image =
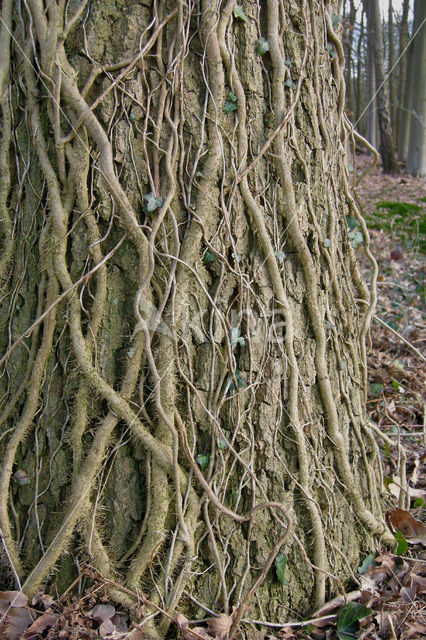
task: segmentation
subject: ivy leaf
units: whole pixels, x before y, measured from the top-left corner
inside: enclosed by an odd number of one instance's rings
[[[228,93],[228,97],[225,103],[224,110],[225,113],[230,113],[233,111],[237,110],[238,106],[237,105],[237,98],[234,92],[232,91]]]
[[[198,454],[196,457],[196,461],[199,466],[200,466],[201,470],[205,470],[208,466],[210,461],[210,454]]]
[[[375,558],[374,554],[370,553],[372,554],[367,555],[363,562],[362,562],[361,566],[358,567],[358,572],[359,574],[363,574],[367,572],[369,567],[373,565],[374,566],[376,566]]]
[[[293,62],[288,58],[287,58],[284,63],[288,68],[291,68],[293,66]]]
[[[246,16],[244,11],[242,5],[237,5],[234,10],[233,13],[235,18],[239,19],[246,23],[248,22],[247,16]]]
[[[256,51],[258,54],[262,56],[269,51],[270,47],[268,41],[261,37],[257,40],[257,44]]]
[[[226,441],[223,437],[220,437],[218,443],[218,448],[221,450],[227,449],[228,445]]]
[[[146,209],[148,212],[152,212],[159,208],[163,205],[163,199],[160,197],[156,197],[154,193],[150,193],[144,196],[144,200],[146,200]]]
[[[354,230],[349,233],[349,237],[351,245],[354,249],[356,249],[363,244],[364,240],[363,234],[359,231],[358,230]]]
[[[370,388],[373,395],[376,395],[382,392],[384,387],[382,383],[373,383]]]
[[[423,499],[418,497],[419,498],[415,498],[413,505],[414,509],[415,508],[423,507],[425,503]]]
[[[331,242],[329,238],[325,238],[323,243],[324,245],[324,247],[329,248],[331,246]]]
[[[203,257],[203,261],[206,265],[215,261],[216,259],[216,255],[215,253],[208,250],[206,250]]]
[[[326,46],[326,48],[330,56],[331,61],[332,60],[336,57],[336,53],[333,48],[333,47],[329,42]]]
[[[331,17],[332,25],[335,26],[341,22],[341,16],[340,16],[334,12]]]
[[[340,610],[337,622],[337,635],[340,640],[353,640],[355,634],[358,629],[358,621],[371,613],[371,610],[359,603],[354,602],[350,602]]]
[[[360,225],[359,221],[355,218],[350,216],[346,216],[346,221],[349,228],[349,231],[353,231],[355,228],[360,226]]]
[[[290,586],[285,577],[285,571],[287,563],[287,556],[279,552],[275,559],[275,568],[277,577],[280,583],[285,586]]]
[[[245,346],[245,339],[241,335],[240,329],[236,327],[232,327],[234,328],[231,328],[231,335],[230,339],[232,351],[234,351],[237,345],[240,344],[241,346]]]
[[[396,552],[397,556],[402,555],[406,552],[408,547],[408,543],[403,534],[399,531],[398,531],[394,534],[396,542],[398,543]]]
[[[289,87],[294,90],[294,89],[296,86],[296,85],[291,78],[289,78],[284,82],[284,86]]]
[[[236,378],[238,388],[243,388],[247,386],[247,384],[245,380],[242,376],[240,371],[236,368],[235,375],[235,380]],[[235,390],[235,386],[234,381],[231,376],[228,377],[232,379],[231,380],[229,388],[231,390]]]
[[[283,263],[286,257],[286,254],[282,251],[275,251],[275,255],[279,261],[279,262]]]

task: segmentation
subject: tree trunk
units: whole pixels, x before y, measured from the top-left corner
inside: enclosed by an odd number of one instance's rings
[[[407,72],[411,67],[410,63],[412,60],[412,47],[406,50],[409,39],[408,16],[410,0],[404,0],[400,26],[399,35],[399,73],[398,106],[397,134],[396,138],[398,142],[398,160],[405,161],[407,156],[409,125],[409,117],[408,110],[409,106],[410,84],[409,78],[411,74]]]
[[[370,29],[368,18],[368,4],[369,0],[364,0],[363,4],[367,22],[367,104],[366,108],[367,120],[367,139],[373,147],[377,148],[380,142],[378,132],[378,116],[377,111],[378,107],[377,102],[375,65],[374,60],[374,54],[373,33]]]
[[[422,2],[416,0],[414,6],[414,25],[418,33],[415,35],[413,45],[413,59],[415,63],[413,71],[413,75],[410,110],[411,114],[408,152],[407,161],[407,172],[413,175],[417,175],[422,176],[426,175],[426,82],[418,80],[426,77],[426,31],[425,27],[426,19],[426,5]]]
[[[345,68],[346,103],[350,118],[353,120],[355,108],[355,104],[353,92],[353,60],[354,58],[352,50],[353,42],[353,37],[356,19],[356,8],[353,0],[350,0],[349,13],[346,20],[345,19],[346,30],[344,42]]]
[[[363,112],[361,112],[361,106],[363,103],[363,89],[364,85],[363,78],[363,72],[366,67],[365,60],[365,46],[364,42],[365,38],[364,21],[365,12],[363,7],[361,7],[361,16],[359,33],[357,47],[357,61],[356,94],[356,108],[354,121],[357,125],[358,130],[365,136],[368,135],[364,123]]]
[[[284,621],[288,610],[305,612],[329,597],[380,536],[390,540],[381,516],[382,479],[379,456],[365,412],[366,366],[364,338],[374,311],[376,266],[370,252],[366,228],[348,184],[344,158],[344,91],[342,46],[330,19],[338,3],[246,0],[241,7],[232,1],[160,2],[58,3],[29,0],[23,5],[3,2],[3,21],[13,32],[10,63],[2,48],[2,166],[11,169],[10,182],[2,181],[1,204],[12,224],[2,221],[3,268],[2,327],[0,526],[8,554],[2,562],[29,595],[51,580],[60,590],[71,583],[83,558],[103,573],[147,594],[171,614],[177,607],[195,618],[203,614],[197,603],[221,611],[245,604],[256,588],[250,616]],[[373,275],[370,291],[361,280],[346,223],[347,215],[358,218]],[[287,589],[269,569],[279,550],[287,556]],[[145,624],[153,637],[164,638],[169,622],[159,617]],[[110,597],[131,601],[117,589]]]
[[[392,139],[393,145],[395,145],[396,117],[396,73],[394,72],[395,58],[394,33],[394,28],[393,11],[392,0],[389,0],[388,11],[388,38],[389,42],[388,47],[388,76],[389,88],[390,112]]]
[[[394,173],[398,172],[398,167],[393,142],[389,103],[389,89],[388,84],[385,78],[384,66],[383,33],[380,13],[379,0],[363,0],[366,11],[369,35],[369,42],[371,49],[371,54],[374,62],[375,78],[375,91],[377,99],[377,109],[379,132],[380,139],[379,148],[384,173]]]

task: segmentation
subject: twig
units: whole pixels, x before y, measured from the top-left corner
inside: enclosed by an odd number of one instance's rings
[[[426,357],[412,344],[398,332],[394,329],[388,324],[375,314],[374,319],[387,329],[391,331],[395,335],[411,349],[419,357],[426,363]]]

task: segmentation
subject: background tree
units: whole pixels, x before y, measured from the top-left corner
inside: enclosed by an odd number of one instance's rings
[[[3,264],[2,329],[0,525],[9,577],[31,594],[51,579],[59,590],[70,583],[85,557],[105,576],[118,578],[134,590],[141,589],[168,611],[198,609],[199,603],[224,612],[256,595],[252,617],[285,618],[289,610],[304,611],[322,602],[357,563],[362,550],[371,551],[386,531],[382,518],[380,458],[365,411],[366,367],[364,339],[374,310],[376,269],[363,219],[348,184],[343,152],[345,140],[343,50],[333,18],[338,2],[215,1],[88,2],[16,1],[2,3],[2,181],[1,195]],[[373,269],[370,289],[361,280],[355,253],[361,236]],[[287,557],[287,589],[269,570],[279,550]],[[153,637],[164,637],[169,621],[150,619],[146,625]],[[116,589],[110,595],[128,603],[131,597]],[[346,217],[359,226],[358,235],[349,232]],[[13,31],[9,60],[8,32]]]
[[[385,76],[385,71],[383,41],[383,32],[380,11],[379,0],[363,0],[363,4],[366,12],[369,37],[368,41],[369,53],[373,61],[374,67],[375,91],[377,98],[377,113],[379,132],[379,148],[384,173],[394,173],[398,171],[397,161],[393,143],[392,126],[390,113],[389,96],[389,86]]]
[[[426,5],[416,0],[414,4],[414,12],[413,31],[415,35],[413,42],[412,57],[412,65],[409,71],[411,78],[410,84],[409,125],[409,140],[407,162],[407,172],[413,175],[426,175],[426,82],[420,80],[426,78]]]

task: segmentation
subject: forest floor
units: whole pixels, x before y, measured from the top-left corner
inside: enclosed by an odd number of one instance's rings
[[[334,599],[315,613],[316,622],[288,623],[281,627],[259,631],[259,638],[291,638],[321,640],[337,639],[342,640],[414,640],[426,637],[426,529],[424,522],[426,510],[426,304],[426,194],[424,180],[404,175],[385,176],[379,165],[371,170],[356,189],[370,230],[371,246],[378,264],[378,300],[376,314],[371,327],[368,348],[369,383],[368,394],[368,412],[377,427],[377,440],[384,463],[384,480],[396,507],[388,515],[388,524],[397,532],[398,548],[396,555],[386,552],[376,558],[372,553],[365,558],[356,575],[358,583],[351,586],[353,590]],[[106,584],[88,569],[83,569],[81,587],[89,580],[92,586],[80,597],[66,594],[57,599],[41,593],[30,609],[23,594],[10,610],[6,593],[0,593],[0,613],[7,611],[16,623],[0,628],[0,640],[31,640],[46,639],[83,640],[102,637],[141,640],[145,637],[141,629],[129,627],[126,615],[118,613],[109,601]],[[223,614],[216,625],[193,632],[187,627],[181,629],[185,640],[195,638],[227,640],[231,619]],[[360,155],[356,157],[355,180],[372,164],[371,156]],[[372,271],[360,245],[357,250],[367,279]],[[407,478],[405,490],[400,488],[404,482],[404,464]]]

